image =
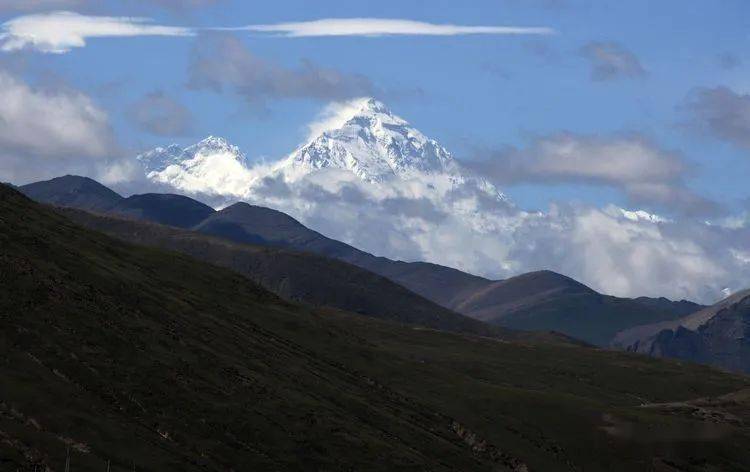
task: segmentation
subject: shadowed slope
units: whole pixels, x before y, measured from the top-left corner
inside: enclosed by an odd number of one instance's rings
[[[191,198],[180,195],[166,194],[153,194],[146,194],[134,195],[120,201],[115,205],[108,209],[107,213],[133,219],[148,221],[181,228],[189,228],[196,225],[215,212],[212,208]]]
[[[530,330],[546,329],[559,332],[601,346],[607,346],[618,331],[645,321],[674,319],[678,314],[653,308],[647,304],[634,300],[603,295],[572,279],[550,271],[539,271],[525,274],[494,283],[474,293],[453,307],[457,311],[479,319],[513,329]]]
[[[616,332],[637,325],[675,319],[700,306],[685,301],[675,302],[664,299],[641,298],[634,300],[604,296],[567,277],[548,271],[526,274],[503,281],[493,281],[439,265],[421,262],[403,262],[375,256],[325,236],[306,227],[290,216],[272,209],[241,203],[237,203],[217,212],[194,200],[182,196],[150,194],[127,198],[108,212],[185,228],[207,215],[193,228],[198,231],[240,243],[275,247],[316,254],[346,262],[383,276],[421,296],[451,310],[503,326],[527,330],[557,331],[603,346],[608,346]]]
[[[675,321],[640,326],[623,331],[616,336],[613,344],[617,347],[658,357],[675,358],[712,365],[733,371],[750,373],[750,315],[750,289],[736,293],[714,305]]]
[[[90,178],[70,175],[66,175],[46,181],[38,182],[21,186],[19,190],[29,197],[39,202],[60,206],[70,207],[93,211],[105,211],[124,199],[120,195],[103,185]]]
[[[198,233],[141,222],[71,210],[62,210],[64,214],[83,226],[103,232],[125,241],[177,251],[207,262],[232,269],[286,299],[305,303],[315,306],[327,306],[376,317],[438,329],[492,336],[521,336],[498,327],[492,326],[453,312],[421,297],[386,278],[336,259],[271,247],[260,247],[240,244]]]
[[[290,216],[272,209],[241,203],[237,203],[213,214],[195,228],[198,231],[243,243],[270,245],[319,254],[339,259],[377,273],[394,281],[422,296],[444,306],[448,306],[451,300],[487,284],[489,280],[446,267],[422,262],[408,263],[375,256],[344,243],[334,240],[306,227]]]
[[[534,470],[553,471],[590,470],[630,471],[654,465],[655,470],[690,470],[696,463],[706,470],[749,470],[746,446],[750,437],[744,422],[714,421],[708,426],[701,418],[639,407],[640,403],[661,404],[729,393],[747,385],[745,379],[702,368],[621,353],[543,343],[515,343],[415,328],[335,311],[312,311],[286,303],[238,274],[173,253],[132,246],[80,227],[0,186],[0,342],[5,361],[0,364],[2,399],[0,406],[0,469],[63,468],[66,445],[70,445],[73,472],[102,471],[110,459],[114,470],[196,471],[201,470]]]

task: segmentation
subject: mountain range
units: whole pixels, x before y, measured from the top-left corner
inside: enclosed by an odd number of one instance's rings
[[[365,183],[414,180],[428,181],[435,189],[444,192],[468,181],[494,199],[505,200],[505,196],[486,180],[463,168],[453,157],[450,152],[433,139],[428,138],[402,118],[394,114],[381,102],[371,98],[364,98],[354,102],[325,123],[321,130],[288,156],[268,165],[252,166],[243,152],[223,138],[212,136],[186,148],[174,144],[153,149],[137,156],[147,178],[156,183],[166,185],[182,193],[217,195],[246,198],[267,178],[280,178],[287,182],[294,182],[321,171],[338,171],[350,173]]]
[[[283,300],[240,272],[159,247],[145,247],[81,227],[70,215],[110,228],[107,220],[141,231],[148,228],[171,242],[195,236],[209,250],[223,244],[238,252],[265,250],[271,266],[284,251],[235,244],[178,228],[125,218],[38,205],[9,187],[0,186],[0,339],[5,361],[0,364],[3,381],[0,415],[0,467],[4,470],[62,469],[66,462],[72,471],[121,470],[467,470],[486,471],[657,470],[748,470],[750,407],[747,379],[706,367],[587,347],[561,340],[502,337],[452,332],[320,306],[314,308]],[[281,266],[287,274],[309,263],[309,256]],[[328,259],[316,272],[322,277],[332,264]],[[80,202],[88,197],[79,194],[71,201]]]
[[[279,211],[239,202],[217,211],[185,196],[153,194],[115,198],[110,209],[102,209],[101,195],[111,196],[113,192],[90,179],[72,176],[22,186],[20,190],[38,201],[55,204],[63,200],[62,196],[76,194],[75,198],[69,198],[72,207],[93,212],[169,225],[245,245],[271,247],[303,254],[323,256],[333,267],[336,260],[346,263],[347,270],[327,272],[341,274],[340,278],[329,277],[330,290],[281,288],[280,276],[291,271],[304,271],[304,264],[288,264],[288,272],[276,271],[276,277],[266,275],[273,266],[264,264],[265,271],[252,271],[259,279],[268,278],[267,287],[283,296],[303,299],[301,292],[307,292],[316,305],[327,304],[320,297],[339,293],[334,286],[348,284],[356,267],[364,270],[369,276],[380,276],[404,288],[430,310],[440,314],[441,319],[466,320],[460,314],[501,327],[537,331],[553,331],[597,345],[608,346],[616,332],[642,324],[675,319],[685,314],[686,307],[701,308],[697,303],[647,299],[633,300],[603,295],[565,276],[548,271],[526,274],[500,281],[490,280],[443,266],[421,262],[395,261],[367,253],[347,244],[328,238]],[[186,233],[155,236],[156,229],[138,229],[110,219],[96,222],[90,218],[77,218],[80,223],[122,238],[179,250],[209,261],[202,253],[208,250],[186,249],[185,240],[196,240],[196,236]],[[385,303],[375,301],[378,292],[371,292],[372,296],[361,298],[346,297],[347,303],[328,301],[328,305],[352,311],[375,313],[373,307],[382,307]],[[301,279],[319,282],[321,278],[304,275]],[[439,327],[448,328],[448,323],[440,322]],[[416,306],[413,301],[403,307]],[[403,300],[403,294],[393,299]],[[360,284],[369,288],[373,284]]]

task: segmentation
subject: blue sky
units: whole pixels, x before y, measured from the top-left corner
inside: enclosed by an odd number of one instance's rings
[[[289,38],[248,32],[232,32],[254,55],[282,67],[297,68],[303,60],[345,74],[362,74],[378,89],[388,106],[464,160],[479,159],[510,146],[523,147],[536,137],[565,131],[588,136],[635,132],[644,135],[666,150],[680,152],[688,166],[687,185],[696,193],[734,209],[748,194],[746,178],[750,170],[749,150],[685,126],[684,98],[695,88],[724,86],[741,95],[750,92],[748,45],[750,32],[750,4],[744,1],[629,1],[523,0],[455,2],[451,1],[310,2],[304,1],[247,2],[243,1],[156,2],[187,5],[175,8],[158,6],[151,2],[97,2],[50,0],[33,12],[10,7],[0,11],[2,21],[33,13],[63,8],[89,15],[152,17],[157,24],[193,27],[223,27],[347,17],[400,18],[441,24],[533,26],[553,27],[557,34],[543,36],[523,35],[352,37]],[[119,147],[132,154],[155,145],[173,142],[188,144],[209,134],[221,135],[240,146],[251,159],[275,159],[291,151],[305,137],[305,126],[328,101],[314,98],[267,98],[262,105],[248,105],[238,93],[190,89],[190,59],[199,37],[143,37],[127,38],[90,38],[85,46],[63,54],[42,54],[29,51],[6,53],[2,59],[13,64],[30,83],[58,82],[86,93],[108,113]],[[505,189],[522,207],[544,208],[553,200],[626,204],[627,198],[620,189],[607,185],[572,182],[517,182],[506,182]],[[157,136],[137,128],[127,112],[144,95],[158,91],[165,93],[188,108],[193,118],[189,133],[179,136]],[[638,76],[592,81],[592,64],[581,51],[590,42],[614,43],[637,58],[644,72]]]
[[[365,1],[97,0],[0,0],[0,180],[19,184],[69,173],[88,175],[125,192],[151,190],[134,156],[161,144],[190,145],[211,134],[225,137],[244,151],[252,162],[274,161],[293,152],[325,110],[347,109],[338,103],[373,94],[418,129],[447,148],[468,169],[491,181],[510,198],[489,204],[479,193],[442,193],[427,181],[383,186],[311,180],[279,188],[275,195],[262,185],[244,190],[240,198],[287,212],[314,229],[378,255],[407,260],[427,260],[497,279],[540,268],[559,271],[606,293],[627,296],[665,296],[710,302],[750,285],[750,44],[750,4],[745,0],[603,0]],[[247,168],[232,174],[244,187]],[[205,165],[221,174],[223,168],[214,160]]]

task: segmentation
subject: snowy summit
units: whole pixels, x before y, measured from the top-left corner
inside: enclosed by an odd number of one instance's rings
[[[365,183],[384,183],[395,180],[414,180],[445,189],[471,181],[479,188],[499,198],[504,198],[493,186],[484,180],[471,175],[456,162],[450,153],[436,141],[427,137],[402,118],[394,114],[381,102],[372,98],[364,98],[337,105],[335,109],[315,130],[308,140],[290,155],[269,166],[252,168],[242,152],[222,138],[210,137],[185,149],[175,145],[157,148],[138,157],[149,179],[185,192],[244,197],[258,181],[267,176],[281,177],[288,182],[295,182],[320,171],[333,170],[350,172]]]

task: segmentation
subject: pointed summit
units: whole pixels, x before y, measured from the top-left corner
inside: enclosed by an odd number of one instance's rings
[[[426,175],[447,174],[452,175],[458,173],[458,167],[449,152],[435,141],[426,137],[405,120],[395,115],[381,102],[372,98],[364,98],[351,102],[342,108],[338,114],[328,119],[322,131],[280,163],[277,170],[293,181],[319,169],[337,169],[351,171],[364,181],[378,182],[393,178],[410,178]]]
[[[360,110],[364,113],[376,113],[385,114],[391,116],[392,114],[388,108],[381,102],[373,98],[365,98]]]

